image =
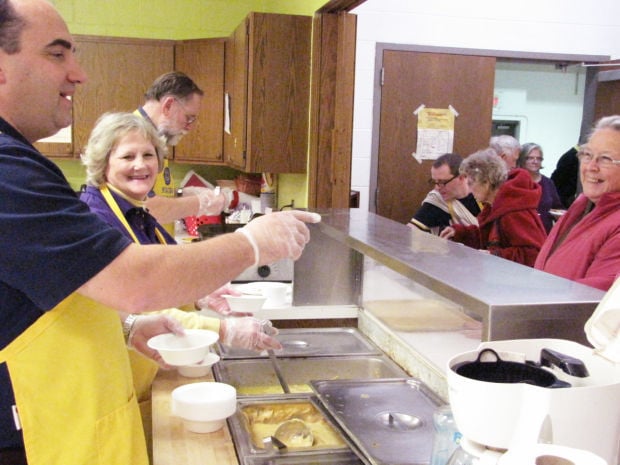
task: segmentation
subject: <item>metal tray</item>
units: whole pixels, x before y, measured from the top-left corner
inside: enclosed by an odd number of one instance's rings
[[[377,379],[375,380],[319,380],[311,382],[311,386],[324,406],[359,451],[364,462],[371,465],[420,465],[429,463],[432,452],[432,443],[434,435],[432,416],[435,409],[444,402],[417,379]]]
[[[241,458],[240,463],[243,465],[363,465],[364,463],[355,455],[350,451],[345,453],[331,454],[319,454],[311,456],[298,456],[287,454],[276,457],[255,457],[247,456]]]
[[[312,388],[309,383],[313,380],[338,379],[408,378],[408,374],[384,354],[374,356],[318,357],[302,358],[279,358],[278,362],[284,377],[293,394],[312,395]],[[236,387],[238,398],[247,397],[277,396],[284,394],[270,361],[263,359],[252,359],[250,360],[222,360],[213,366],[214,376],[217,381],[226,383]]]
[[[356,328],[339,328],[307,329],[296,328],[294,329],[282,329],[276,337],[283,345],[283,349],[274,352],[280,357],[336,356],[351,355],[378,355],[382,352],[368,340]],[[218,350],[222,359],[236,359],[259,358],[267,357],[267,351],[260,352],[231,348],[218,343]]]
[[[320,464],[343,465],[362,465],[361,461],[351,450],[342,435],[342,431],[326,413],[318,405],[315,398],[309,397],[294,398],[287,396],[275,399],[245,399],[239,400],[237,412],[229,418],[228,422],[239,460],[242,465],[287,465],[292,464],[301,465]],[[278,424],[283,420],[298,417],[307,421],[311,428],[321,428],[322,434],[317,436],[319,442],[306,449],[288,449],[280,450],[264,446],[257,436],[257,432],[268,434],[270,427]]]

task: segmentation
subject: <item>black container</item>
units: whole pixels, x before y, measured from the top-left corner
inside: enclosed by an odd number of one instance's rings
[[[200,239],[203,240],[223,234],[236,231],[236,230],[246,225],[242,223],[218,223],[216,224],[205,224],[198,226],[197,230],[199,235]]]

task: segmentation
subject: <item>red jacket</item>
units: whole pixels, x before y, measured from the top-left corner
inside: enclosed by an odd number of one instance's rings
[[[453,240],[460,242],[473,248],[489,250],[493,254],[529,266],[533,266],[539,251],[546,238],[546,233],[538,214],[537,209],[541,194],[541,188],[537,183],[533,182],[529,173],[525,169],[517,168],[510,171],[507,180],[500,186],[492,206],[487,205],[478,216],[479,226],[471,226],[453,225],[455,232]]]
[[[591,212],[584,216],[582,215],[590,201],[583,195],[577,198],[566,213],[560,219],[551,231],[535,263],[535,268],[607,291],[620,271],[620,192],[611,192],[603,195]],[[557,240],[565,235],[563,242]]]

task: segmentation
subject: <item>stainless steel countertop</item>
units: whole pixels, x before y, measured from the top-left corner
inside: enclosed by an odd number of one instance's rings
[[[483,339],[503,339],[521,337],[561,337],[584,342],[583,325],[603,296],[603,291],[562,278],[454,243],[360,209],[316,209],[322,215],[322,222],[310,227],[319,229],[324,234],[377,261],[406,277],[457,303],[482,319],[484,324]],[[522,327],[515,328],[514,321],[519,321]],[[551,331],[549,335],[549,323],[553,323]]]

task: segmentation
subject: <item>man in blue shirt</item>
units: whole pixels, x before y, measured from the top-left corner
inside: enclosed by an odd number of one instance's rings
[[[283,258],[298,258],[310,236],[304,222],[320,221],[318,215],[307,212],[279,212],[256,219],[236,233],[193,244],[145,247],[137,245],[96,217],[77,197],[60,170],[33,147],[32,142],[51,135],[72,122],[72,98],[78,85],[87,80],[74,55],[75,43],[59,13],[46,0],[0,0],[0,463],[60,465],[95,463],[146,465],[147,457],[120,321],[114,308],[131,314],[190,303],[219,287],[250,266],[267,264]],[[168,323],[145,329],[144,337],[173,329]]]

